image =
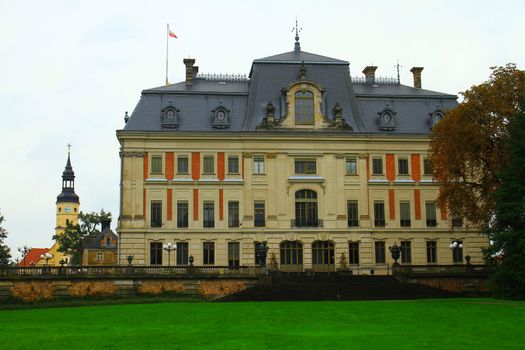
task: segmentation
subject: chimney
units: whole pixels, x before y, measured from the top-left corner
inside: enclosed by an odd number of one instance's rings
[[[109,229],[110,229],[111,219],[104,219],[106,220],[101,220],[101,232],[105,230],[106,228]]]
[[[363,72],[365,76],[365,80],[367,84],[375,84],[375,72],[377,68],[377,66],[366,66],[362,72]]]
[[[194,66],[195,60],[196,59],[187,58],[189,59],[183,59],[183,61],[186,67],[186,80],[185,78],[186,85],[192,85],[193,79],[197,74],[198,72],[198,66]]]
[[[414,67],[409,71],[413,73],[414,87],[417,88],[421,89],[422,87],[422,85],[421,74],[424,67]]]

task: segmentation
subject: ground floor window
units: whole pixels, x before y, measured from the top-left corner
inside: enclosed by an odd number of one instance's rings
[[[376,241],[375,244],[375,263],[378,264],[385,264],[386,262],[385,249],[385,242],[383,241]]]
[[[215,246],[214,242],[203,242],[203,264],[206,265],[211,265],[215,264],[215,255],[214,257]]]
[[[401,241],[400,245],[401,253],[401,263],[406,264],[410,264],[411,262],[411,242],[409,241]]]
[[[356,265],[360,264],[359,263],[359,243],[357,242],[350,242],[349,245],[349,264]]]
[[[240,264],[240,246],[239,242],[228,242],[228,266],[233,267],[238,267]]]
[[[177,262],[176,260],[177,265],[188,265],[188,243],[186,242],[181,242],[177,243],[176,258]]]
[[[162,242],[150,242],[150,265],[162,265]]]
[[[436,264],[437,262],[437,242],[435,241],[427,241],[426,243],[427,259],[427,263],[430,264]]]
[[[312,243],[312,267],[314,271],[319,271],[319,272],[335,270],[335,265],[334,244],[329,241],[316,241]]]
[[[294,272],[299,272],[303,270],[303,244],[298,241],[285,241],[280,244],[280,256],[281,270],[287,272],[285,271]]]

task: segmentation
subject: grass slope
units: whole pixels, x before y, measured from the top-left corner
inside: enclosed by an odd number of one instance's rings
[[[511,302],[488,299],[437,299],[431,300],[401,301],[326,302],[171,303],[153,304],[115,305],[60,308],[12,310],[0,311],[0,350],[33,348],[60,349],[255,349],[426,349],[522,349],[525,342],[525,302]]]

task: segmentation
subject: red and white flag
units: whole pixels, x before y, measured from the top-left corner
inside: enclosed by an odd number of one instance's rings
[[[168,34],[170,36],[168,37],[177,38],[176,34],[170,30],[168,30]]]

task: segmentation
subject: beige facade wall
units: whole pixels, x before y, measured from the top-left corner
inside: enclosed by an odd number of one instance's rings
[[[428,138],[412,136],[367,136],[315,133],[290,133],[286,134],[250,133],[194,134],[190,136],[170,132],[152,134],[120,131],[122,170],[121,197],[121,213],[118,230],[120,236],[119,261],[125,265],[127,255],[134,255],[134,264],[150,265],[150,242],[189,242],[189,254],[195,258],[195,265],[203,264],[203,242],[215,242],[215,265],[228,265],[228,241],[240,242],[240,265],[251,265],[255,263],[254,242],[266,241],[269,248],[268,264],[272,253],[280,264],[279,244],[284,241],[300,241],[303,245],[303,269],[312,268],[312,241],[332,241],[335,250],[334,263],[339,268],[343,252],[348,262],[349,242],[359,242],[359,266],[365,273],[373,269],[380,274],[392,262],[388,247],[401,241],[411,241],[411,264],[427,264],[426,242],[430,240],[437,242],[437,264],[453,264],[450,242],[461,240],[464,246],[462,254],[472,256],[472,263],[482,263],[481,247],[488,245],[488,239],[469,227],[452,228],[449,212],[445,218],[438,207],[436,211],[437,227],[426,227],[425,203],[435,201],[439,189],[429,176],[423,175],[423,160],[428,150]],[[295,218],[295,192],[304,189],[313,190],[317,195],[318,218],[322,220],[322,227],[293,227],[291,220]],[[309,175],[295,175],[294,164],[296,159],[316,160],[316,173]],[[189,210],[189,228],[177,228],[177,201],[187,201]],[[231,199],[239,202],[240,228],[228,228],[228,203]],[[347,227],[347,204],[348,200],[358,200],[359,227]],[[215,228],[203,228],[203,202],[214,202]],[[150,201],[162,202],[162,227],[152,228],[151,223]],[[254,201],[265,202],[266,227],[254,227]],[[375,227],[374,222],[374,201],[383,201],[385,210],[386,227]],[[375,264],[374,241],[385,241],[386,264]],[[400,227],[400,202],[410,203],[410,227]],[[177,155],[188,156],[189,174],[177,174]],[[239,156],[239,174],[228,174],[228,156]],[[214,156],[214,174],[203,174],[204,156]],[[357,175],[346,174],[346,157],[355,157],[357,161]],[[151,174],[152,156],[162,156],[162,173]],[[372,158],[382,158],[383,175],[372,175]],[[255,157],[264,157],[264,174],[253,174]],[[398,162],[400,158],[408,159],[409,175],[399,175]],[[224,152],[224,179],[220,179],[220,152]],[[168,194],[171,194],[171,220],[168,220]],[[220,218],[220,194],[222,190],[223,219]],[[163,251],[163,264],[168,264],[167,252]],[[194,203],[194,190],[198,190],[198,202]],[[172,152],[174,160],[171,164],[167,154]],[[198,219],[194,220],[194,208],[198,209]],[[197,175],[195,163],[197,159],[200,164]],[[176,259],[172,252],[171,263]],[[171,177],[169,166],[174,169]],[[419,191],[419,202],[415,194]]]

